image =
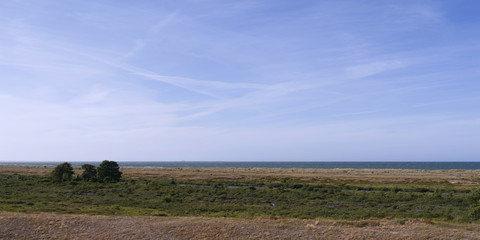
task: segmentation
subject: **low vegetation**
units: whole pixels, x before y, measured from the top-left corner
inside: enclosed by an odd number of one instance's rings
[[[46,212],[109,215],[180,216],[243,217],[294,218],[322,218],[348,220],[371,219],[396,219],[400,222],[406,219],[421,219],[459,223],[478,222],[480,218],[480,191],[478,185],[460,185],[445,181],[436,181],[429,179],[421,179],[405,181],[372,181],[357,179],[333,178],[326,180],[312,178],[290,177],[258,174],[248,178],[182,178],[182,169],[176,170],[179,178],[173,178],[166,175],[146,178],[142,176],[122,178],[118,167],[111,163],[102,165],[113,171],[106,175],[101,175],[102,163],[98,168],[84,165],[76,178],[69,178],[69,170],[62,174],[60,180],[51,176],[5,174],[0,176],[0,211],[27,212]],[[70,169],[64,165],[62,169]]]

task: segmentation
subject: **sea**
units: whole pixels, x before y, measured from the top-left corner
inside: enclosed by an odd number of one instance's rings
[[[448,170],[452,169],[467,170],[473,170],[480,169],[480,161],[473,161],[469,162],[461,161],[449,161],[451,162],[441,161],[437,162],[431,161],[427,162],[409,161],[401,162],[361,161],[342,162],[334,161],[248,161],[118,161],[119,167],[137,167],[180,168],[186,167],[203,168],[303,168],[326,169],[412,169],[435,170]],[[63,162],[14,162],[0,161],[0,165],[36,166],[55,166]],[[69,162],[74,166],[80,166],[84,164],[90,164],[98,166],[101,161],[95,162],[88,161],[82,162],[77,161],[75,162]]]

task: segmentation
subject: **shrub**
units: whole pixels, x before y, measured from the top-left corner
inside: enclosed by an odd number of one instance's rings
[[[119,170],[119,165],[114,161],[112,161],[104,160],[99,166],[97,169],[97,177],[99,181],[108,182],[117,182],[121,180],[122,171],[121,173]]]
[[[67,162],[57,165],[50,175],[51,179],[55,182],[58,182],[71,181],[74,173],[73,169],[70,163]]]
[[[475,205],[471,205],[468,210],[469,215],[473,221],[480,220],[480,205],[478,204],[473,204]]]
[[[84,170],[81,176],[81,179],[85,181],[96,181],[97,172],[96,167],[90,164],[85,164],[80,167]]]

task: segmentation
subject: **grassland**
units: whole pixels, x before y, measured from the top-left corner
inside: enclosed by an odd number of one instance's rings
[[[158,168],[122,168],[124,175],[124,181],[117,183],[99,183],[75,181],[58,184],[50,182],[47,175],[52,171],[52,167],[0,166],[0,211],[34,213],[43,212],[73,214],[113,215],[122,216],[188,216],[250,218],[254,217],[271,218],[319,219],[349,220],[392,219],[403,222],[413,219],[421,219],[430,221],[458,223],[478,223],[480,216],[480,186],[479,171],[370,170],[338,169],[331,170],[319,169],[205,169],[183,168],[166,169]],[[75,169],[76,173],[81,174],[81,169]]]

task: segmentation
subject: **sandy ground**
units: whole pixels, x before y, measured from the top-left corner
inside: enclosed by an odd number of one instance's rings
[[[401,223],[397,220],[387,220],[377,221],[373,220],[352,222],[323,220],[277,219],[242,219],[220,218],[186,217],[129,217],[107,216],[68,215],[49,214],[45,213],[33,214],[0,212],[0,239],[480,239],[480,225],[456,225],[412,220]]]

